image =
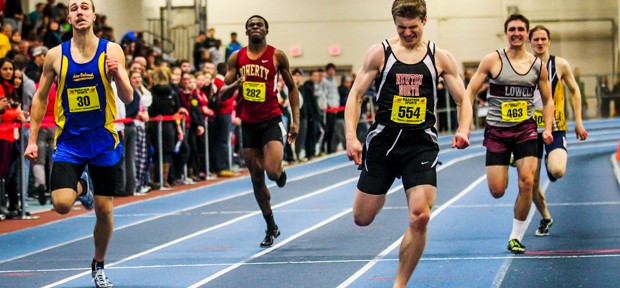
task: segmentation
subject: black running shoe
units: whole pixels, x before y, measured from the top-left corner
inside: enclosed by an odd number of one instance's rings
[[[546,236],[549,234],[549,230],[552,225],[553,225],[553,219],[548,219],[550,220],[545,219],[541,219],[539,227],[536,231],[535,235],[541,237]]]
[[[260,243],[260,247],[268,247],[272,246],[274,241],[281,233],[279,229],[277,228],[274,230],[270,230],[272,231],[267,230],[266,233],[266,235],[262,242]]]
[[[276,181],[277,186],[281,188],[285,186],[287,180],[287,176],[285,171],[283,170],[281,175]]]

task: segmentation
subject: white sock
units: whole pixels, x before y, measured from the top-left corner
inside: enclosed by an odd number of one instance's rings
[[[510,234],[509,240],[516,239],[520,241],[518,242],[521,242],[526,230],[526,221],[522,221],[515,219],[513,219],[513,223],[511,235]]]

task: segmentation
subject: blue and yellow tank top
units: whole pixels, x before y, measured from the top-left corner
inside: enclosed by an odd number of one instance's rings
[[[119,145],[119,138],[113,124],[116,114],[116,105],[114,93],[106,76],[105,65],[106,50],[108,41],[100,38],[94,58],[85,63],[76,63],[71,56],[71,40],[62,43],[62,55],[55,110],[55,120],[57,125],[56,138],[56,147],[62,144],[63,148],[70,147],[72,153],[86,159],[92,159],[106,150],[115,150]]]
[[[550,55],[547,65],[548,74],[549,81],[551,85],[551,90],[554,103],[554,121],[552,127],[552,131],[566,131],[567,129],[565,109],[566,104],[565,103],[566,94],[564,84],[557,74],[556,59],[555,55]],[[535,116],[538,128],[538,132],[541,133],[544,131],[545,125],[542,115],[543,104],[539,89],[536,88],[534,102],[536,107]]]

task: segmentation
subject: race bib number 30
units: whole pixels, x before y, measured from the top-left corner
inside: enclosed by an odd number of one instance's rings
[[[537,109],[537,110],[534,111],[534,118],[536,122],[538,128],[545,128],[545,125],[542,110]]]
[[[397,123],[404,124],[419,124],[425,122],[427,98],[423,97],[404,97],[395,95],[393,99],[393,103],[391,116],[391,120]]]
[[[502,108],[501,106],[502,114],[502,121],[507,122],[520,122],[524,121],[528,119],[527,110],[527,101],[513,101],[511,102],[506,102],[502,103]]]
[[[83,112],[100,109],[100,104],[98,95],[97,90],[95,86],[89,86],[91,87],[73,88],[67,88],[68,101],[70,112],[75,113]]]
[[[266,83],[245,81],[242,86],[243,90],[243,96],[244,100],[252,102],[265,102],[266,96]]]

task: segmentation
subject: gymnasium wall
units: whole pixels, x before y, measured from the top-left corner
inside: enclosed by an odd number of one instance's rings
[[[464,62],[476,63],[486,54],[506,45],[503,30],[503,23],[510,6],[516,6],[519,12],[533,20],[532,25],[544,24],[552,30],[552,52],[568,59],[574,67],[580,67],[584,74],[609,73],[613,71],[613,44],[618,41],[612,33],[612,25],[618,17],[620,0],[547,0],[475,0],[465,1],[443,0],[427,0],[429,20],[425,29],[425,37],[436,42],[439,46],[452,52],[459,63],[461,70]],[[392,0],[253,0],[206,0],[209,27],[216,28],[216,37],[228,44],[230,32],[237,31],[243,44],[247,44],[243,26],[249,15],[260,14],[270,22],[269,43],[289,53],[289,49],[294,45],[300,45],[304,53],[298,57],[289,57],[292,66],[324,65],[329,62],[346,65],[352,65],[354,70],[358,69],[369,46],[396,34],[390,12]],[[115,28],[116,38],[120,38],[127,30],[141,30],[147,27],[147,18],[159,18],[159,7],[165,6],[167,0],[94,0],[99,13],[107,15],[109,24]],[[328,47],[335,44],[341,46],[340,56],[329,56]],[[195,0],[172,0],[173,6],[193,6]],[[34,7],[35,1],[27,1],[26,7]],[[193,19],[182,19],[192,24]],[[58,0],[57,2],[68,3],[68,0]],[[555,22],[561,20],[569,22]]]

